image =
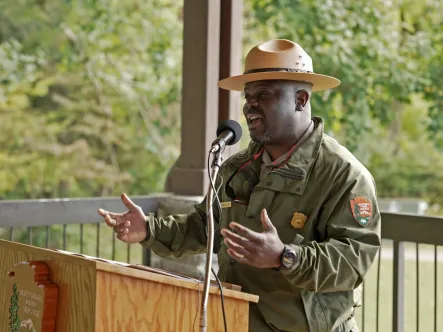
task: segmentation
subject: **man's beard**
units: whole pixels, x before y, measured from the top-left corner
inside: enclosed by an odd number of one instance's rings
[[[265,128],[265,133],[259,136],[255,136],[251,135],[251,140],[255,143],[257,143],[263,145],[268,143],[272,138],[272,134],[268,132],[268,130],[269,129]]]

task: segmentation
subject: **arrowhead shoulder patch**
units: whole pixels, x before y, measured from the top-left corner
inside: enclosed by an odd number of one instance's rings
[[[370,223],[372,215],[372,204],[370,200],[365,197],[361,196],[357,196],[357,197],[351,200],[350,203],[351,211],[355,219],[361,226],[365,227]]]

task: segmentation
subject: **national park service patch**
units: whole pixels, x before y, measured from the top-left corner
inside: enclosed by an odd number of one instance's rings
[[[356,220],[361,226],[366,227],[369,223],[371,219],[372,215],[372,205],[370,200],[365,197],[361,196],[359,196],[350,201],[351,210],[353,215]]]

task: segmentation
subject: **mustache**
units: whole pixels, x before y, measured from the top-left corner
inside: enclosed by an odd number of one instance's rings
[[[258,108],[248,108],[247,110],[246,108],[245,116],[249,115],[250,114],[257,114],[263,117],[264,117],[264,112]]]

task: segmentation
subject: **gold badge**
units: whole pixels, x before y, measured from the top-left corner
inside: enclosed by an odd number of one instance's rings
[[[231,206],[231,202],[229,201],[225,202],[221,202],[221,206],[222,210],[224,208],[230,208]]]
[[[307,216],[301,213],[295,212],[291,221],[291,225],[295,228],[303,228],[307,220]]]

